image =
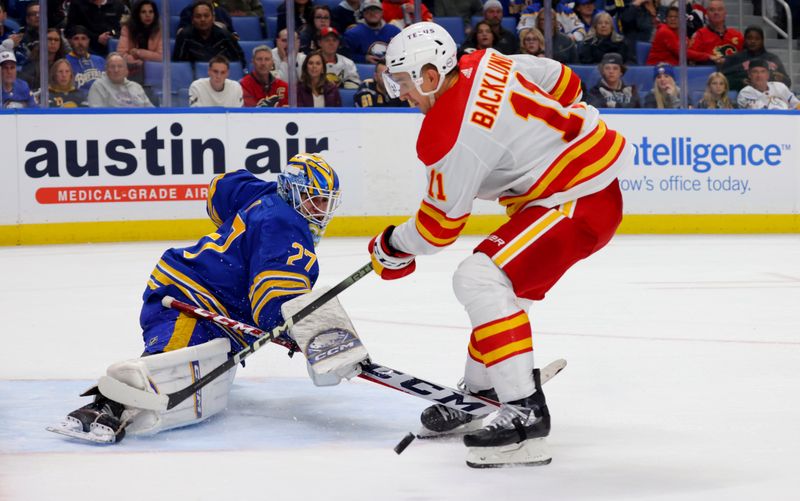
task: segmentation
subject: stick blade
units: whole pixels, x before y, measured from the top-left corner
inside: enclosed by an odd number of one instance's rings
[[[102,376],[97,383],[101,394],[114,401],[128,406],[146,410],[162,411],[166,411],[169,400],[167,396],[144,391],[133,387],[108,376]]]

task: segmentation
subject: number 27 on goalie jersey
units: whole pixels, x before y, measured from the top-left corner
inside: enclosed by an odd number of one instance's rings
[[[142,325],[146,330],[147,317],[156,314],[155,308],[150,311],[148,304],[158,302],[164,295],[171,295],[223,315],[269,330],[283,322],[280,305],[298,295],[310,292],[318,276],[318,266],[308,222],[278,195],[275,183],[262,181],[243,170],[216,177],[209,187],[207,212],[218,228],[190,247],[169,249],[162,256],[152,273],[144,295],[145,305],[142,312]],[[231,332],[226,332],[241,344],[253,342]]]

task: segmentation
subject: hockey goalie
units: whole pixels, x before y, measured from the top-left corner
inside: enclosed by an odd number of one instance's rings
[[[314,297],[311,292],[320,271],[314,250],[341,200],[338,176],[321,156],[301,153],[292,158],[274,182],[265,182],[242,170],[218,176],[210,182],[206,211],[217,229],[190,247],[167,249],[149,276],[140,317],[144,347],[143,356],[110,365],[102,381],[116,382],[108,387],[121,392],[116,399],[94,387],[83,394],[94,401],[68,414],[61,423],[47,429],[63,435],[99,443],[117,443],[128,434],[148,434],[200,422],[226,409],[236,365],[173,408],[155,410],[135,405],[149,395],[164,395],[183,389],[229,360],[229,355],[255,342],[254,337],[161,305],[166,296],[269,331],[283,324],[283,315]],[[358,373],[358,363],[368,358],[366,351],[337,300],[328,302],[313,315],[325,325],[324,329],[311,317],[293,327],[283,341],[299,347],[308,358],[309,373],[316,384],[329,386]]]

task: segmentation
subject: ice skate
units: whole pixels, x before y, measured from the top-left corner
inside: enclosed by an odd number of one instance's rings
[[[545,439],[550,433],[550,416],[537,374],[535,375],[537,391],[525,398],[504,404],[486,427],[464,436],[464,443],[469,449],[467,459],[468,466],[476,468],[487,468],[511,466],[532,466],[549,464],[552,458],[547,450]]]
[[[416,437],[421,438],[433,438],[447,436],[459,436],[480,429],[484,418],[439,404],[435,404],[425,409],[420,416],[422,427]],[[497,399],[496,392],[492,389],[475,392],[468,392],[472,395],[495,400]],[[463,391],[467,391],[462,379],[458,386]]]
[[[86,441],[109,444],[121,441],[125,436],[125,427],[126,423],[120,418],[125,407],[98,394],[94,402],[69,413],[63,421],[55,426],[47,427],[47,431]]]

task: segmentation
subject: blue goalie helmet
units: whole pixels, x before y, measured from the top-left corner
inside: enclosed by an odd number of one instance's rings
[[[338,176],[331,166],[319,155],[314,154],[300,153],[291,158],[283,171],[278,176],[278,189],[281,197],[309,222],[316,243],[341,203],[341,195]]]

